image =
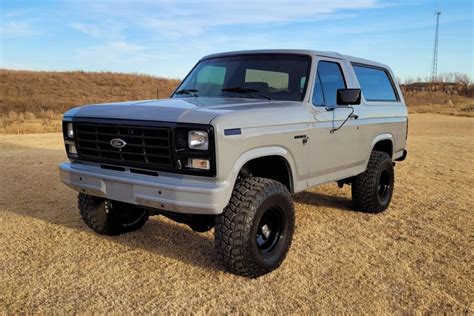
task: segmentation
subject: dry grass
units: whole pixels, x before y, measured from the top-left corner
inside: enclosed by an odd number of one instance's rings
[[[35,133],[56,132],[61,130],[61,125],[62,115],[51,110],[41,110],[36,114],[31,112],[19,113],[15,111],[10,111],[1,116],[0,114],[0,134],[12,134]]]
[[[23,133],[59,131],[62,114],[70,108],[86,104],[121,101],[149,99],[157,98],[157,91],[160,98],[167,97],[179,82],[179,80],[162,78],[145,75],[113,73],[98,73],[77,71],[73,72],[43,72],[6,70],[0,69],[0,133]]]
[[[415,114],[410,116],[409,159],[396,165],[396,189],[391,207],[383,214],[371,215],[351,211],[350,190],[346,185],[342,190],[331,184],[299,194],[295,197],[297,214],[294,241],[287,258],[280,269],[255,281],[224,273],[214,259],[212,232],[201,234],[191,232],[189,228],[160,217],[151,219],[142,230],[118,237],[106,237],[95,234],[80,220],[76,206],[76,194],[58,181],[57,163],[66,160],[60,134],[0,135],[0,314],[34,313],[38,314],[93,313],[181,313],[220,314],[229,313],[282,314],[333,313],[398,314],[425,313],[474,314],[473,235],[474,140],[474,120],[470,118],[438,115]]]
[[[158,88],[160,97],[168,96],[171,91],[178,84],[177,80],[155,77],[147,75],[112,73],[107,72],[99,73],[78,71],[74,72],[40,72],[4,70],[0,69],[0,84],[2,88],[0,103],[0,113],[6,113],[10,111],[38,113],[42,110],[46,111],[50,110],[56,113],[62,113],[73,107],[86,104],[108,102],[133,100],[150,99],[156,98]]]
[[[466,97],[459,95],[450,95],[442,92],[412,91],[404,94],[408,109],[410,113],[434,113],[470,117],[474,117],[474,98],[470,97]]]

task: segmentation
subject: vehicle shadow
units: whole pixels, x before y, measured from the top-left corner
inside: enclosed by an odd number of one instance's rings
[[[131,248],[139,248],[145,250],[158,256],[163,256],[177,260],[187,264],[200,267],[209,270],[221,270],[222,268],[215,260],[214,242],[212,232],[204,233],[193,232],[190,228],[185,225],[172,222],[172,221],[161,216],[156,216],[151,218],[142,229],[130,233],[112,237],[100,236]],[[81,222],[84,230],[89,230],[89,228]],[[91,230],[90,233],[95,234]]]
[[[295,203],[299,203],[304,204],[309,206],[324,207],[333,208],[346,211],[352,211],[356,212],[353,207],[351,199],[346,197],[324,194],[319,192],[309,191],[305,191],[298,193],[293,196]]]
[[[23,217],[27,216],[72,230],[94,236],[108,242],[113,242],[132,249],[141,249],[158,256],[162,256],[181,261],[181,262],[210,270],[222,270],[215,260],[214,243],[212,232],[204,233],[193,232],[190,228],[183,224],[175,223],[168,219],[161,216],[156,216],[150,217],[149,221],[139,230],[125,234],[114,236],[99,235],[86,226],[80,217],[75,203],[70,203],[70,207],[66,208],[62,208],[48,207],[47,212],[42,209],[30,209],[27,211],[21,207],[14,210],[8,209],[7,210]],[[97,248],[91,243],[90,247],[93,247],[95,252],[101,249],[108,249],[101,247]],[[87,243],[83,243],[82,247],[89,247]],[[74,194],[71,190],[67,195]],[[40,234],[36,238],[42,238]],[[82,243],[84,238],[80,238]]]
[[[214,244],[212,232],[202,233],[193,232],[187,225],[175,223],[162,216],[153,216],[140,230],[126,234],[110,237],[97,234],[87,227],[80,217],[77,207],[77,193],[60,182],[57,167],[60,162],[67,160],[62,149],[50,149],[14,144],[9,145],[1,144],[0,149],[0,164],[3,170],[0,179],[0,212],[10,212],[22,217],[28,217],[79,232],[84,232],[96,237],[132,248],[139,248],[158,256],[168,257],[191,265],[213,270],[222,270],[221,266],[215,261]],[[39,234],[36,238],[49,238]],[[10,159],[13,154],[16,159]],[[90,247],[85,243],[83,247]],[[72,234],[71,239],[77,234]],[[89,246],[94,248],[93,243]]]

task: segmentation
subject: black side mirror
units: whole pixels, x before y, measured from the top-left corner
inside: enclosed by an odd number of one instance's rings
[[[338,89],[337,92],[337,104],[340,105],[356,105],[361,103],[361,90],[359,89]]]

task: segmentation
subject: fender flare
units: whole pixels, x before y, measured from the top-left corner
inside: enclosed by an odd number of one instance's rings
[[[372,150],[376,143],[378,143],[379,141],[386,140],[390,140],[392,143],[392,147],[394,143],[394,138],[392,134],[390,133],[382,133],[384,134],[380,134],[375,137],[372,142],[371,146]]]
[[[288,171],[289,175],[290,185],[290,190],[293,191],[294,190],[295,176],[295,163],[293,158],[289,150],[283,147],[277,146],[265,146],[267,147],[262,147],[251,149],[243,153],[235,162],[233,166],[231,178],[232,184],[236,181],[238,174],[243,166],[250,161],[254,159],[267,157],[270,156],[277,156],[281,157],[287,166]]]
[[[392,157],[393,155],[394,147],[395,147],[393,134],[389,133],[384,133],[376,136],[372,141],[370,149],[371,149],[368,154],[365,161],[365,164],[366,168],[369,161],[370,157],[370,156],[376,144],[381,141],[387,140],[391,141],[392,147]]]

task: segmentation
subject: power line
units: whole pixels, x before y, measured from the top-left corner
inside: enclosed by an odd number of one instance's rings
[[[435,37],[433,53],[433,61],[432,65],[431,82],[435,82],[437,78],[437,74],[438,54],[438,47],[439,27],[439,19],[441,12],[442,11],[437,11],[436,13],[435,11],[436,17],[436,26]]]

